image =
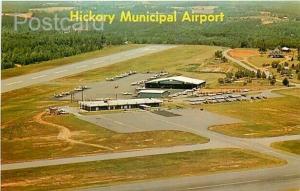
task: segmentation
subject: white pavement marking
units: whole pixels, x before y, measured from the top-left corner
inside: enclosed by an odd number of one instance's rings
[[[77,68],[83,68],[89,66],[87,65],[82,65],[80,66],[75,67]]]
[[[228,183],[213,185],[205,186],[197,187],[187,188],[187,190],[194,190],[198,189],[211,188],[218,187],[227,186],[234,185],[245,184],[249,183],[258,182],[262,180],[252,180],[250,181],[244,181],[238,182]]]
[[[290,174],[286,175],[282,175],[285,177],[290,177],[298,175],[296,174]]]
[[[24,82],[22,81],[18,81],[16,82],[8,83],[7,86],[16,84]]]
[[[60,70],[62,71],[53,72],[56,74],[62,73],[67,71],[69,70]]]
[[[30,79],[36,79],[46,77],[48,75],[39,75],[41,76],[37,76]]]

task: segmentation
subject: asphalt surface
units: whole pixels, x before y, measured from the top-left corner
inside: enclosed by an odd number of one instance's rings
[[[100,187],[79,188],[74,190],[87,191],[154,191],[188,191],[192,190],[199,191],[253,191],[257,190],[276,191],[280,191],[289,189],[293,188],[294,189],[300,187],[300,172],[295,172],[296,164],[286,167],[267,168],[261,169],[244,171],[236,172],[228,172],[209,175],[204,175],[185,177],[180,177],[158,180],[142,181],[126,184],[114,185],[110,186]]]
[[[65,109],[76,115],[80,119],[93,123],[99,126],[104,127],[113,131],[121,133],[130,133],[150,131],[161,130],[176,130],[194,133],[200,135],[205,136],[208,127],[216,125],[229,124],[242,122],[236,119],[216,114],[208,111],[192,110],[187,109],[183,110],[169,110],[170,113],[181,115],[174,117],[167,117],[150,112],[144,111],[131,111],[108,114],[100,115],[81,115],[67,108]]]
[[[86,84],[89,88],[84,91],[84,100],[94,100],[102,98],[111,98],[115,99],[116,95],[118,99],[128,99],[132,98],[132,95],[135,94],[137,86],[132,86],[131,83],[147,79],[154,75],[153,73],[139,73],[113,81],[104,81]],[[74,94],[74,98],[72,99],[80,101],[82,100],[82,92],[78,92]],[[59,98],[59,100],[70,100],[70,95]],[[125,95],[122,93],[127,92],[131,93],[131,95]],[[114,88],[117,86],[119,88]]]
[[[147,46],[139,48],[121,52],[97,58],[66,65],[59,67],[38,72],[24,75],[10,78],[1,81],[2,89],[2,93],[18,89],[48,81],[79,73],[94,69],[103,67],[120,62],[139,57],[147,55],[169,49],[175,47],[174,45],[147,45]]]

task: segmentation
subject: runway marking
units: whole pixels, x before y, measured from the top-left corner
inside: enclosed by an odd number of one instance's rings
[[[37,76],[30,79],[36,79],[48,76],[46,75],[39,75],[41,76]]]
[[[67,71],[69,70],[60,70],[62,71],[53,72],[56,74],[62,73]]]
[[[218,187],[227,186],[234,185],[243,184],[257,182],[262,181],[260,180],[252,180],[250,181],[235,182],[231,183],[226,183],[214,185],[205,186],[197,187],[187,188],[187,190],[193,190],[200,189],[209,188]]]
[[[8,83],[7,86],[16,84],[24,82],[22,81],[18,81],[16,82]]]
[[[287,175],[282,175],[285,177],[290,177],[298,175],[296,174],[291,174]]]
[[[77,68],[83,68],[89,66],[87,65],[82,65],[80,66],[75,67]]]
[[[92,63],[92,65],[96,65],[99,64],[104,63],[104,61],[100,61],[98,62]]]
[[[126,124],[116,120],[112,119],[108,117],[109,118],[101,116],[101,118],[99,117],[98,119],[103,119],[108,121],[112,121],[110,122],[123,126],[127,128],[132,128],[136,129],[140,131],[141,129],[142,131],[144,130],[134,126],[130,126]]]

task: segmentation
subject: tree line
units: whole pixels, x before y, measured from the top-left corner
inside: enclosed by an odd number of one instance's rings
[[[2,69],[11,68],[18,64],[22,65],[26,65],[58,58],[70,56],[86,52],[102,49],[108,41],[103,34],[98,32],[73,32],[69,33],[49,32],[31,32],[19,33],[12,31],[6,31],[2,33],[2,58],[1,67]]]

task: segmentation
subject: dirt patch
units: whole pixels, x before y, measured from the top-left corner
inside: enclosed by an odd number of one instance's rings
[[[78,144],[95,147],[100,149],[107,150],[113,150],[112,148],[96,144],[86,143],[81,141],[75,140],[71,138],[72,134],[70,130],[67,127],[52,123],[45,121],[42,118],[44,114],[45,116],[45,112],[42,112],[35,116],[34,117],[34,121],[43,125],[46,125],[54,127],[58,129],[59,129],[59,134],[57,135],[57,139],[66,141],[72,144]]]
[[[244,49],[232,49],[234,50],[230,50],[228,53],[230,56],[236,59],[243,60],[252,56],[258,56],[259,54],[260,53],[256,50]]]

